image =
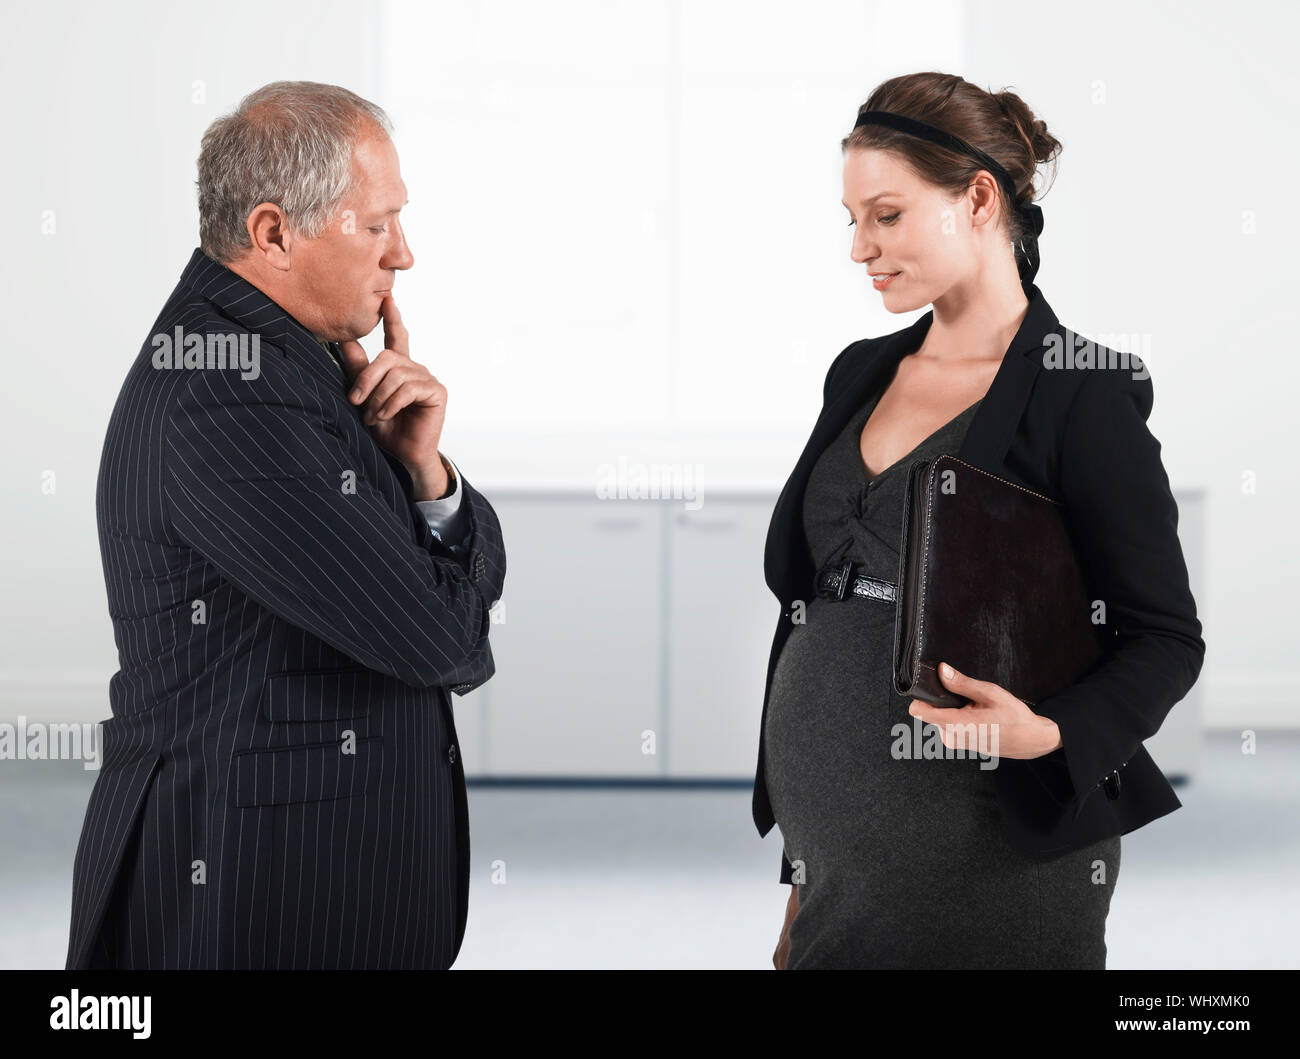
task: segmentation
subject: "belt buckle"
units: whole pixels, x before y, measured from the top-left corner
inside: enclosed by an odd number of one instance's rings
[[[839,580],[836,592],[836,599],[842,601],[846,595],[853,564],[851,560],[846,559],[841,565],[839,573]]]

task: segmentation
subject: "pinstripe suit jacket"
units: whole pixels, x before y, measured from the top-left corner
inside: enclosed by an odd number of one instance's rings
[[[467,914],[469,837],[464,777],[448,689],[463,695],[493,675],[488,609],[502,594],[506,561],[499,522],[488,501],[461,477],[470,528],[463,556],[437,540],[413,503],[410,475],[375,443],[347,397],[344,375],[311,334],[258,289],[196,249],[126,378],[108,426],[97,487],[98,532],[120,666],[109,685],[112,717],[103,723],[101,759],[75,860],[67,969],[107,966],[165,968],[446,968],[462,944]],[[160,336],[257,335],[261,358],[256,370],[161,365]]]

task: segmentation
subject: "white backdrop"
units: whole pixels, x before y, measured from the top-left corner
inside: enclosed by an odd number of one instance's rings
[[[396,288],[419,352],[453,391],[445,447],[478,485],[560,482],[636,449],[670,452],[749,481],[783,482],[817,412],[825,366],[847,342],[911,322],[885,313],[848,255],[838,144],[870,87],[895,73],[935,68],[1020,92],[1066,146],[1048,197],[1039,284],[1067,326],[1148,359],[1157,397],[1151,421],[1175,486],[1207,489],[1204,702],[1208,721],[1227,728],[1296,723],[1292,605],[1300,572],[1287,558],[1298,506],[1292,438],[1295,215],[1291,206],[1298,88],[1291,52],[1300,18],[1288,4],[952,4],[814,3],[802,6],[745,3],[235,3],[211,10],[159,2],[106,6],[55,3],[7,9],[0,49],[9,148],[0,178],[6,220],[0,296],[10,332],[5,384],[0,685],[5,714],[102,719],[115,658],[94,527],[94,483],[105,425],[123,375],[198,239],[193,169],[203,128],[255,86],[281,78],[337,81],[377,101],[393,114],[411,201],[408,228],[417,263]]]

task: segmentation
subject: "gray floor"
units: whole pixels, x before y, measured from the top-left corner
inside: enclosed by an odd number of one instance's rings
[[[779,834],[760,842],[749,820],[749,788],[716,790],[524,789],[471,787],[473,883],[469,924],[457,968],[769,968],[788,890],[778,883]],[[1300,735],[1260,733],[1258,756],[1242,756],[1234,739],[1219,736],[1208,740],[1203,773],[1179,791],[1184,808],[1124,838],[1121,872],[1107,926],[1110,968],[1294,968],[1300,965],[1300,781],[1295,770]],[[0,761],[0,968],[61,968],[65,957],[72,859],[93,774],[76,765]]]

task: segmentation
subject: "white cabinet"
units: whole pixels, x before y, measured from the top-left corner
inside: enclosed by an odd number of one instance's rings
[[[495,776],[648,776],[660,773],[657,737],[661,726],[660,509],[654,502],[602,501],[591,496],[537,497],[488,493],[502,525],[508,562],[500,621],[490,631],[497,673],[480,691],[488,691],[478,770]]]
[[[690,512],[681,501],[608,501],[583,493],[540,495],[485,488],[502,522],[508,559],[502,620],[491,628],[497,675],[465,699],[452,696],[467,774],[492,777],[659,778],[753,780],[768,655],[779,607],[764,583],[762,554],[777,492],[712,493],[702,509]],[[1167,775],[1192,775],[1198,765],[1201,735],[1200,687],[1174,708],[1148,748]],[[1203,498],[1199,492],[1176,492],[1181,514],[1179,528],[1195,598],[1202,607]]]
[[[668,511],[668,640],[667,675],[668,697],[668,774],[682,777],[752,777],[757,757],[760,718],[771,638],[780,607],[763,580],[763,553],[776,495],[753,495],[710,499],[699,511],[688,511],[678,506]]]

